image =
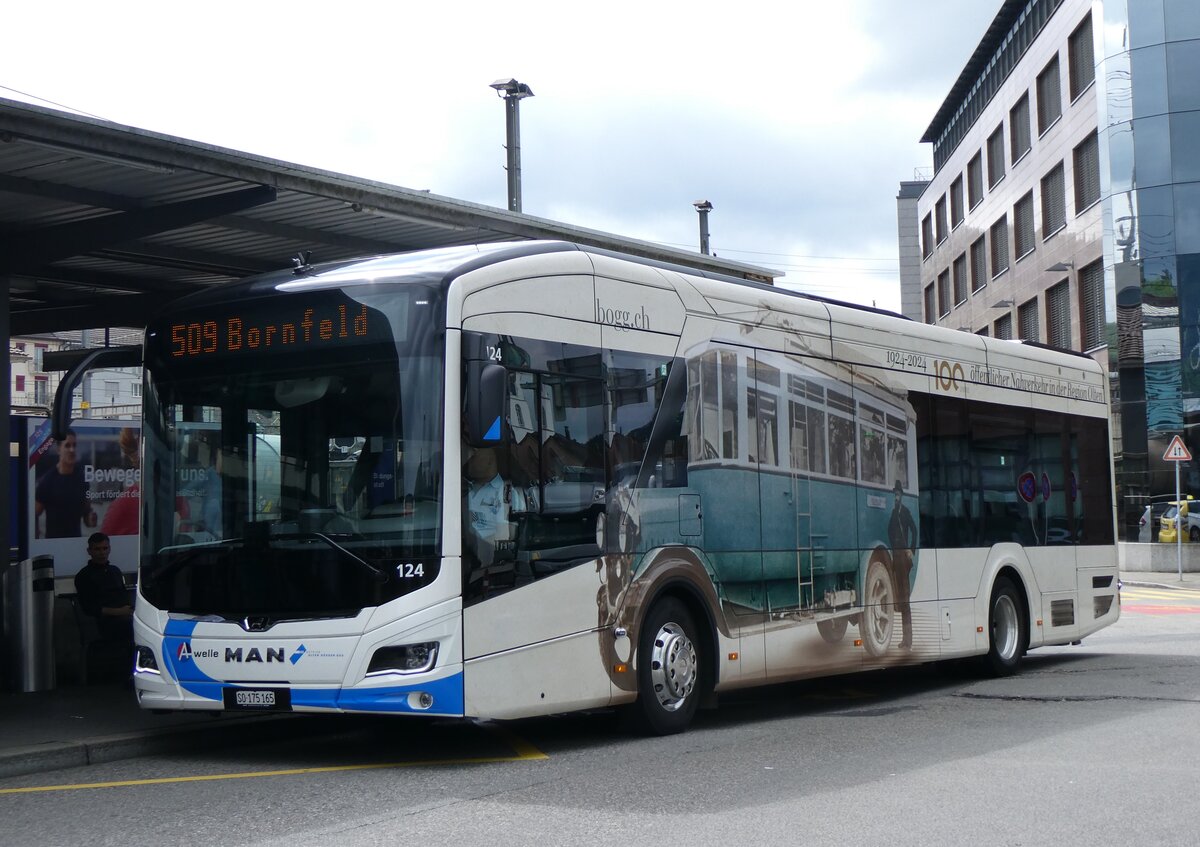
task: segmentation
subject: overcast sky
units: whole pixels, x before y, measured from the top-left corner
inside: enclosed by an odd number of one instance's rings
[[[699,2],[516,3],[265,0],[61,2],[8,4],[0,63],[0,96],[70,110],[132,126],[488,205],[506,208],[504,106],[488,83],[513,76],[536,93],[521,105],[523,210],[532,215],[687,249],[698,248],[695,200],[709,200],[712,250],[722,257],[785,271],[784,285],[827,296],[899,310],[895,199],[899,182],[932,165],[931,147],[918,142],[1000,5],[1000,0],[830,0]]]

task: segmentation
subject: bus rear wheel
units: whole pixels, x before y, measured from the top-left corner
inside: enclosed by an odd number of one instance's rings
[[[868,566],[864,582],[863,610],[860,617],[860,635],[864,648],[871,657],[880,657],[886,653],[891,643],[895,624],[894,604],[895,598],[895,591],[888,565],[880,557],[873,557]]]
[[[654,604],[643,623],[637,658],[638,699],[634,706],[636,723],[639,729],[658,735],[678,733],[690,724],[702,695],[703,648],[698,638],[698,631],[686,606],[676,598],[668,597]]]
[[[984,669],[994,676],[1008,676],[1016,671],[1027,649],[1029,636],[1027,619],[1016,587],[1008,577],[1000,577],[995,583],[989,604],[989,651],[983,659]]]

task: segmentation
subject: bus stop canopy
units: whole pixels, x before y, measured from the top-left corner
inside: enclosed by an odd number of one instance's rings
[[[193,291],[260,272],[290,267],[293,257],[309,253],[313,262],[445,246],[522,239],[559,239],[762,282],[772,282],[778,273],[766,269],[428,193],[294,164],[0,98],[0,286],[7,282],[10,326],[5,336],[110,326],[139,327],[165,302]]]

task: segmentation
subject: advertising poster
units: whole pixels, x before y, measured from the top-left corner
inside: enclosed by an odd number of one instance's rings
[[[56,577],[72,577],[87,561],[86,542],[89,535],[99,530],[110,536],[112,549],[111,562],[126,573],[135,572],[140,510],[140,424],[136,421],[74,421],[65,441],[59,444],[50,436],[50,420],[36,418],[27,420],[28,491],[27,500],[29,556],[53,555]]]

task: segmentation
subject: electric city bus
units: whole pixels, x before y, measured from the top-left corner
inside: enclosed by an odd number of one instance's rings
[[[1028,648],[1072,643],[1117,620],[1119,609],[1106,374],[1087,356],[953,331],[760,284],[561,242],[523,242],[450,248],[295,268],[180,299],[148,327],[144,341],[143,508],[135,629],[135,691],[142,708],[377,713],[504,719],[621,706],[648,732],[684,730],[699,704],[727,691],[779,681],[970,657],[998,675],[1015,671]]]

